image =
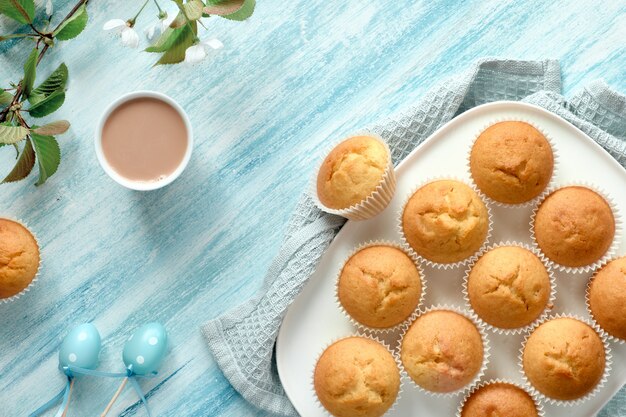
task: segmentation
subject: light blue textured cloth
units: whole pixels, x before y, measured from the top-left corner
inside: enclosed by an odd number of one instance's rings
[[[484,103],[501,100],[522,100],[541,106],[571,122],[597,141],[626,168],[626,98],[612,91],[601,81],[593,83],[567,100],[560,95],[560,71],[558,61],[541,61],[481,60],[466,73],[441,84],[427,93],[421,101],[407,111],[372,128],[389,142],[394,162],[398,163],[438,128],[452,118],[468,109]],[[283,391],[276,369],[274,347],[279,327],[287,308],[300,291],[315,268],[321,256],[345,221],[343,218],[321,212],[305,193],[291,219],[280,251],[267,272],[262,290],[251,300],[218,318],[208,322],[201,329],[217,362],[232,385],[247,401],[268,412],[289,416],[298,415]],[[626,416],[626,389],[622,388],[620,392],[598,417]]]

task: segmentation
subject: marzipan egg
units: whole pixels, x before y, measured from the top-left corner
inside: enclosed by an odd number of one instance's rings
[[[167,347],[167,334],[165,328],[159,323],[153,322],[142,326],[135,331],[130,337],[126,343],[123,350],[123,360],[127,368],[131,369],[136,375],[145,375],[157,372],[166,353]]]
[[[95,369],[98,365],[101,346],[101,340],[99,332],[93,324],[89,323],[85,323],[76,327],[63,339],[59,353],[59,363],[60,368],[67,366],[74,366],[89,369]]]

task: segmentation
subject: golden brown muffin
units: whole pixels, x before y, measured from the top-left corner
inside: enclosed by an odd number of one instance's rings
[[[597,272],[591,283],[589,290],[589,305],[592,315],[597,322],[603,329],[614,337],[626,340],[626,256],[612,261]]]
[[[615,233],[615,221],[611,208],[602,196],[587,188],[579,186],[571,186],[559,189],[549,195],[542,203],[537,211],[534,223],[534,232],[537,243],[546,256],[557,263],[569,267],[577,267],[591,264],[601,259],[610,247],[613,241]]]
[[[483,386],[471,394],[462,407],[461,417],[538,417],[536,405],[532,397],[524,390],[512,384],[506,383],[494,382]]]
[[[489,221],[487,208],[476,192],[464,183],[453,180],[438,180],[429,183],[420,188],[414,193],[405,206],[402,217],[402,227],[405,238],[409,244],[418,254],[431,261],[441,263],[452,263],[466,259],[480,249],[487,237]]]
[[[356,136],[343,141],[330,152],[323,162],[318,173],[317,182],[317,191],[320,202],[330,209],[345,209],[361,202],[374,192],[378,185],[382,182],[384,173],[389,164],[390,155],[386,147],[380,140],[367,136]]]
[[[361,324],[375,328],[386,328],[395,326],[408,318],[418,305],[422,289],[420,273],[412,260],[404,251],[391,246],[377,245],[365,248],[357,252],[347,261],[340,274],[338,285],[338,297],[341,304],[348,314]]]
[[[481,256],[470,272],[467,284],[467,289],[470,303],[475,312],[486,322],[494,326],[505,329],[519,328],[529,324],[539,317],[546,307],[550,296],[551,286],[549,274],[540,259],[534,254],[526,249],[515,246],[501,246],[493,249]]]
[[[588,325],[578,320],[570,318],[556,318],[541,324],[528,338],[523,353],[523,369],[530,383],[539,391],[549,397],[559,400],[573,400],[584,396],[593,390],[603,376],[605,365],[605,352],[603,342],[597,333]]]
[[[401,359],[406,371],[416,384],[429,391],[443,393],[455,391],[471,383],[482,367],[484,351],[482,339],[480,334],[474,323],[464,316],[452,311],[442,310],[435,310],[422,315],[410,326],[401,343]]]
[[[29,230],[19,223],[11,220],[0,218],[0,298],[9,298],[16,295],[29,286],[32,281],[35,277],[39,268],[40,258],[39,248],[36,240]]]
[[[541,132],[528,123],[517,121],[504,121],[491,126],[481,133],[472,147],[470,158],[470,168],[472,177],[481,191],[494,200],[499,202],[511,204],[520,204],[531,200],[541,194],[548,184],[552,176],[554,165],[553,153],[550,144]]]
[[[391,353],[382,345],[372,340],[361,337],[350,337],[336,342],[325,350],[316,365],[314,376],[314,387],[319,400],[326,409],[333,415],[339,417],[375,417],[382,416],[394,403],[398,394],[400,386],[400,375],[398,367]]]

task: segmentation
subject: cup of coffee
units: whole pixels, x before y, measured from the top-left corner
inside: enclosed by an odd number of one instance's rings
[[[190,160],[193,144],[192,128],[189,119],[181,106],[168,96],[154,91],[137,91],[123,95],[108,106],[102,115],[95,134],[95,147],[98,160],[105,172],[115,181],[125,187],[133,190],[148,191],[164,187],[174,181],[182,172]]]

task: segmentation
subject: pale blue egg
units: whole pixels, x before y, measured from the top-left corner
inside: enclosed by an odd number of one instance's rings
[[[59,353],[59,367],[72,366],[89,369],[95,369],[98,365],[101,346],[101,340],[100,335],[96,327],[90,323],[86,323],[78,326],[71,330],[69,334],[63,339]]]
[[[145,375],[157,372],[163,360],[167,350],[167,334],[165,328],[159,323],[153,322],[142,326],[135,331],[126,342],[123,351],[123,360],[126,366],[132,370],[136,375]]]

